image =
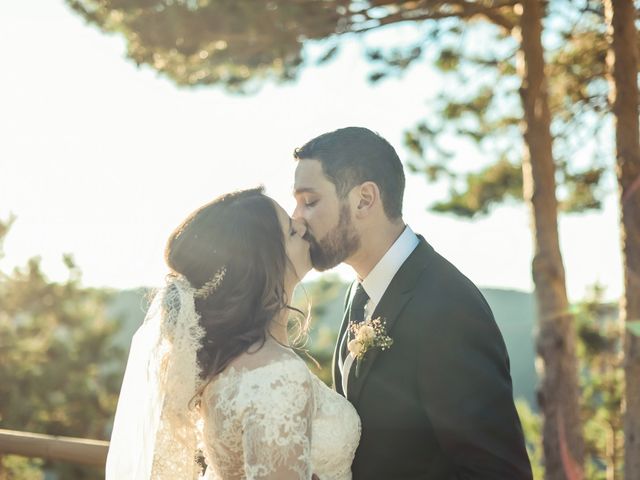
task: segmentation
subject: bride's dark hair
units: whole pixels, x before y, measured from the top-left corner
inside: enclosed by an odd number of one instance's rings
[[[195,299],[195,306],[205,333],[202,345],[198,352],[198,360],[202,373],[202,379],[210,379],[225,369],[233,359],[248,350],[251,345],[265,342],[268,323],[283,309],[288,307],[284,283],[288,259],[285,249],[283,233],[273,201],[265,195],[262,187],[225,194],[194,212],[170,235],[165,252],[166,263],[172,271],[185,277],[195,289],[200,288],[224,267],[227,273],[219,286],[211,295]]]

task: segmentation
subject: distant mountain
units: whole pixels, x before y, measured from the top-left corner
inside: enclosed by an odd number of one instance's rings
[[[515,398],[523,398],[527,400],[530,406],[537,410],[536,401],[536,395],[537,375],[535,371],[535,332],[536,310],[535,298],[533,294],[511,290],[480,288],[490,306],[504,339],[510,359],[511,373]]]
[[[511,290],[491,289],[480,289],[490,305],[502,334],[510,357],[512,378],[515,398],[525,398],[532,407],[536,409],[535,394],[537,379],[534,367],[535,353],[534,339],[535,311],[535,300],[532,294]],[[328,365],[330,361],[336,336],[340,325],[345,295],[348,285],[337,278],[329,275],[312,282],[306,282],[296,290],[293,303],[304,311],[307,311],[307,298],[311,301],[311,324],[307,348],[324,368],[319,374],[327,382],[329,378]],[[123,328],[117,336],[116,342],[127,349],[133,334],[143,320],[149,303],[149,289],[140,288],[133,290],[123,290],[115,293],[108,309],[109,316],[122,319]]]
[[[150,289],[144,288],[129,290],[122,290],[115,292],[107,308],[107,313],[110,318],[115,318],[120,319],[122,323],[122,327],[116,336],[115,341],[118,345],[122,346],[128,349],[131,339],[136,330],[143,322],[149,303],[148,298]]]

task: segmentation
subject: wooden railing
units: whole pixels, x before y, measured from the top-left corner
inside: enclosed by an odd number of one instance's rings
[[[77,438],[56,436],[0,429],[0,454],[13,454],[28,457],[34,457],[100,467],[104,467],[106,460],[109,442]]]

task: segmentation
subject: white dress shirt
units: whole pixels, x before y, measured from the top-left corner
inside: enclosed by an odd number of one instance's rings
[[[395,275],[406,260],[418,245],[419,239],[409,226],[406,226],[403,232],[380,260],[361,283],[365,291],[369,295],[369,300],[365,306],[365,319],[373,315],[378,304]],[[341,373],[343,391],[346,395],[350,370],[354,361],[353,355],[349,352],[346,359],[343,362],[342,353],[345,345],[341,345],[339,352],[339,366]],[[351,292],[350,305],[356,290],[354,287]],[[347,341],[348,335],[345,333],[342,340],[343,343]]]

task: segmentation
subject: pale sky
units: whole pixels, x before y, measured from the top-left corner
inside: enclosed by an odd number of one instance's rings
[[[54,280],[65,278],[61,255],[70,251],[81,268],[85,285],[124,288],[158,285],[166,270],[162,254],[168,234],[189,212],[224,192],[260,184],[290,212],[293,207],[293,149],[316,135],[348,125],[365,126],[380,133],[394,145],[403,161],[409,157],[402,143],[402,131],[429,114],[428,101],[443,84],[424,64],[414,68],[407,75],[372,86],[365,81],[368,68],[358,39],[351,40],[336,61],[325,66],[307,68],[296,82],[282,86],[266,85],[256,96],[232,96],[217,88],[179,89],[147,68],[139,69],[124,57],[125,43],[118,37],[104,35],[70,12],[61,0],[0,2],[0,55],[3,65],[0,81],[0,219],[14,213],[18,218],[5,243],[5,257],[0,263],[4,270],[23,264],[30,256],[41,255],[45,271]],[[488,219],[468,221],[426,212],[426,205],[443,197],[443,187],[428,185],[422,177],[408,175],[405,199],[405,221],[478,285],[532,291],[530,268],[532,245],[528,210],[523,206],[500,206]],[[606,297],[614,300],[621,294],[622,280],[616,192],[613,187],[603,212],[560,218],[560,233],[570,299],[579,300],[594,281],[607,286]],[[457,161],[480,166],[479,154],[465,151]],[[383,35],[410,38],[413,29],[408,27]],[[347,279],[354,275],[347,266],[335,269]]]

